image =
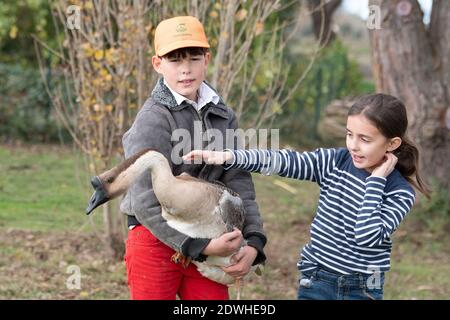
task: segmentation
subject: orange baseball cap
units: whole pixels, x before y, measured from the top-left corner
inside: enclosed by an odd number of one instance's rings
[[[210,47],[205,34],[203,26],[197,18],[190,16],[179,16],[173,18],[167,19],[160,22],[157,27],[155,32],[154,43],[156,55],[163,56],[174,50],[187,47],[199,47],[208,48]]]

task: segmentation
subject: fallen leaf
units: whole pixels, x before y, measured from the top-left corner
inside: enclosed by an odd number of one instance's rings
[[[273,183],[278,186],[293,194],[297,194],[297,190],[285,183],[279,180],[275,180]]]

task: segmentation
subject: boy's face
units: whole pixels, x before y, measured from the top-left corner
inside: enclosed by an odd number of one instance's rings
[[[181,57],[163,57],[153,56],[152,63],[155,70],[162,75],[172,90],[189,99],[197,102],[197,91],[205,78],[208,64],[210,59],[210,53],[206,52],[205,54],[201,54],[191,55],[188,53],[185,58]]]

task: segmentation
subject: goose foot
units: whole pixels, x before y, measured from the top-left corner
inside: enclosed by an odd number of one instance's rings
[[[240,300],[241,298],[241,290],[242,288],[241,283],[241,279],[240,277],[235,279],[235,286],[237,294],[236,299],[236,300]]]
[[[176,253],[172,255],[171,260],[173,262],[176,264],[181,263],[184,269],[186,269],[189,265],[191,261],[191,257],[186,257],[182,254],[180,252],[176,252]]]

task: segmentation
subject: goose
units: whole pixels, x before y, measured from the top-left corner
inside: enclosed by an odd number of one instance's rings
[[[90,214],[94,209],[108,201],[125,193],[135,180],[147,170],[150,170],[154,194],[160,203],[163,217],[171,227],[192,238],[216,238],[227,232],[231,232],[234,228],[243,229],[245,214],[243,202],[239,195],[223,185],[212,183],[193,177],[186,173],[174,176],[167,160],[160,152],[150,149],[144,149],[113,168],[91,179],[91,184],[95,190],[86,209],[86,214]],[[219,267],[231,265],[231,255],[227,257],[209,256],[204,262],[192,261],[178,252],[171,257],[175,263],[182,262],[185,268],[191,262],[195,264],[202,275],[221,284],[230,285],[235,283],[238,289],[238,299],[240,290],[239,279],[237,280],[226,273]],[[260,266],[253,266],[251,270],[260,275]]]

